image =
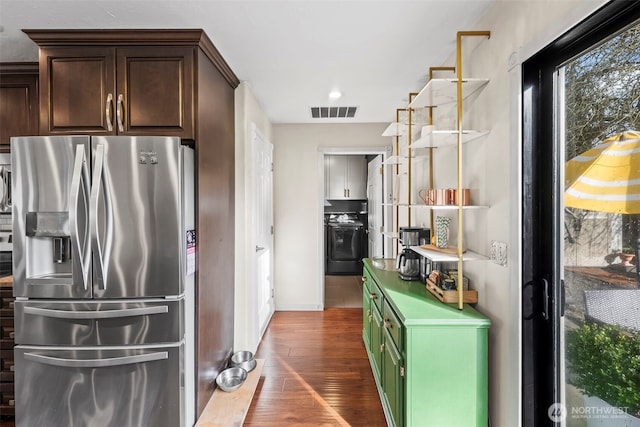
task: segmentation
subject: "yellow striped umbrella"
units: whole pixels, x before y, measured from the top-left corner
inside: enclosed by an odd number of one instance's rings
[[[635,131],[626,131],[607,138],[588,151],[575,157],[567,162],[565,168],[565,193],[564,198],[565,206],[595,211],[628,214],[640,214],[640,133]]]

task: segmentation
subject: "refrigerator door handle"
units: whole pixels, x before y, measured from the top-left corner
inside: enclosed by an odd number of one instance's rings
[[[161,351],[147,354],[99,359],[72,359],[60,358],[31,353],[24,353],[25,360],[49,365],[65,367],[96,368],[108,367],[134,364],[160,360],[164,360],[168,359],[168,352]]]
[[[36,307],[24,307],[24,314],[36,315],[45,317],[67,319],[97,319],[120,318],[169,313],[169,309],[167,305],[163,306],[144,307],[132,309],[94,311],[90,310],[86,311],[73,311],[49,309]]]
[[[105,157],[105,148],[104,144],[97,144],[95,158],[90,201],[91,246],[95,256],[98,284],[104,290],[106,290],[106,278],[107,272],[104,265],[109,265],[109,255],[111,252],[111,247],[113,235],[113,219],[111,198],[109,189],[107,187],[107,181],[105,175],[104,161]],[[99,239],[99,230],[98,215],[100,190],[104,187],[105,211],[106,228],[105,235],[105,246],[101,247]]]
[[[88,289],[90,253],[88,246],[88,234],[85,229],[85,238],[83,242],[80,242],[78,227],[78,203],[81,189],[84,197],[85,211],[87,210],[87,199],[88,191],[87,187],[88,179],[88,170],[85,158],[85,146],[81,144],[76,146],[75,158],[71,184],[69,207],[70,241],[72,249],[73,259],[72,265],[74,270],[73,277],[79,277],[85,291]]]

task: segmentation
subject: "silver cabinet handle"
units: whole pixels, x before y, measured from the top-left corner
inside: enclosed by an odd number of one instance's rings
[[[106,103],[105,111],[106,119],[107,129],[110,133],[113,130],[111,112],[111,108],[113,100],[113,96],[110,92],[107,96]]]
[[[119,318],[158,314],[168,313],[168,306],[164,306],[140,307],[142,308],[95,311],[90,310],[86,311],[71,311],[50,309],[35,307],[24,307],[24,314],[36,315],[45,317],[67,319],[100,319]]]
[[[119,94],[117,99],[116,112],[117,121],[118,129],[119,133],[124,131],[123,120],[123,95]]]
[[[71,359],[59,358],[31,353],[24,353],[25,360],[27,360],[49,365],[65,367],[94,368],[118,366],[168,359],[168,352],[154,352],[156,353],[101,359]]]
[[[265,249],[264,247],[258,246],[256,245],[255,251],[258,252],[259,252]]]
[[[90,200],[91,247],[94,253],[95,266],[97,271],[97,280],[102,289],[106,290],[107,282],[106,284],[107,270],[110,256],[113,233],[112,205],[109,188],[107,188],[106,173],[104,166],[105,154],[105,148],[104,144],[97,144],[95,152],[95,160],[94,167]],[[105,243],[104,247],[100,246],[98,217],[99,199],[100,191],[104,185],[105,211],[106,222]]]
[[[69,205],[70,241],[72,249],[72,259],[73,277],[81,279],[81,284],[85,291],[88,287],[90,255],[88,238],[89,234],[85,228],[84,240],[81,243],[78,228],[78,206],[80,191],[82,190],[85,212],[87,211],[88,181],[88,170],[86,162],[85,147],[83,144],[78,144],[76,150],[71,185]]]

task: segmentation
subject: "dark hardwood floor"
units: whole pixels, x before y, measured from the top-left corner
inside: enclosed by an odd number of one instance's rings
[[[331,308],[321,312],[276,312],[273,317],[256,354],[256,358],[265,359],[265,364],[260,381],[245,421],[244,426],[386,426],[384,415],[362,339],[362,309],[352,308]]]

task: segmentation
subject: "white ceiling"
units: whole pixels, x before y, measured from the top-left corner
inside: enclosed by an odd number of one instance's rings
[[[183,0],[160,1],[146,0],[115,1],[99,0],[0,0],[0,61],[37,61],[37,47],[20,29],[55,28],[203,28],[241,81],[245,80],[273,123],[345,122],[390,122],[395,120],[395,110],[407,105],[408,93],[417,91],[427,82],[429,66],[440,66],[454,50],[456,31],[476,29],[474,24],[493,0],[340,0],[294,0],[286,1],[264,0],[211,0],[205,1]],[[358,106],[359,110],[354,119],[311,119],[309,106]],[[328,92],[338,88],[344,96],[336,101],[329,100]]]

